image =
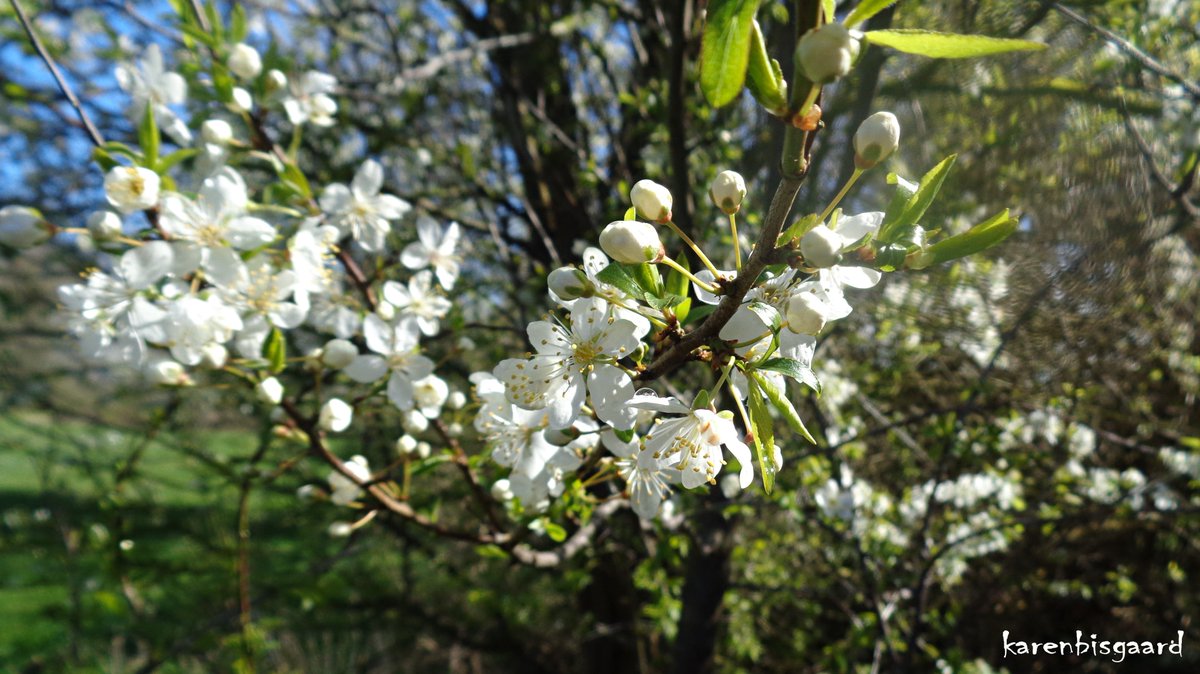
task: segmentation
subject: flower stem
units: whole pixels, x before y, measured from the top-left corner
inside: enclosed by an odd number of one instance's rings
[[[754,428],[748,414],[733,384],[732,378],[727,383],[730,393],[741,417],[747,433],[754,433]]]
[[[660,328],[666,328],[667,324],[654,316],[642,311],[638,308],[628,306],[615,299],[608,299],[610,303],[619,307],[638,314],[642,316]]]
[[[807,114],[816,100],[820,93],[821,89],[820,85],[812,84],[803,104],[799,108],[798,116],[803,116]]]
[[[677,235],[681,237],[684,241],[692,250],[715,277],[720,276],[719,272],[703,252],[699,248],[691,238],[687,235],[674,223],[668,220],[665,224],[671,228]]]
[[[706,283],[698,278],[689,271],[668,257],[664,257],[660,262],[676,270],[691,280],[694,284],[710,293],[717,294],[717,288],[710,284]]]
[[[849,190],[857,181],[863,173],[863,169],[856,168],[851,176],[831,202],[822,213],[817,222],[824,222],[825,220],[845,196]]]
[[[735,260],[736,270],[740,273],[742,265],[742,257],[740,247],[740,241],[737,228],[736,219],[736,213],[729,213],[729,219],[735,254]]]

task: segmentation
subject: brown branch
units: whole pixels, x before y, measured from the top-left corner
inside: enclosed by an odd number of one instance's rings
[[[558,547],[549,551],[538,551],[526,545],[514,546],[510,552],[513,558],[522,563],[539,568],[556,567],[569,560],[586,547],[591,544],[601,525],[627,503],[624,499],[615,499],[603,503],[595,509],[589,522],[580,528]]]
[[[460,470],[471,489],[474,496],[491,524],[494,531],[498,533],[505,531],[505,525],[499,517],[494,507],[494,501],[491,497],[483,488],[470,465],[468,456],[459,441],[451,435],[441,418],[433,420],[432,424],[438,433],[454,453],[454,463]]]
[[[18,0],[10,0],[20,22],[38,54],[51,72],[57,83],[59,88],[77,113],[93,144],[98,147],[103,145],[105,141],[102,135],[93,123],[82,104],[64,78],[55,61],[35,32],[27,14]]]
[[[1115,45],[1145,68],[1167,79],[1175,82],[1182,86],[1192,97],[1200,99],[1200,86],[1189,80],[1183,75],[1172,70],[1163,65],[1158,61],[1115,33],[1092,23],[1084,16],[1064,6],[1060,3],[1054,3],[1053,8],[1072,21],[1098,34]]]

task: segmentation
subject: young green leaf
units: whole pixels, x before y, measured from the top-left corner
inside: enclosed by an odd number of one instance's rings
[[[903,52],[935,58],[971,58],[1015,51],[1029,51],[1046,49],[1045,44],[1025,40],[945,33],[916,29],[890,29],[865,32],[865,38],[869,43],[887,47]]]
[[[597,279],[602,282],[615,287],[630,296],[641,299],[643,293],[630,273],[627,266],[617,262],[612,262],[597,273]]]
[[[760,390],[754,380],[750,380],[748,396],[749,417],[753,428],[750,429],[753,439],[756,456],[762,478],[765,493],[770,495],[774,486],[775,471],[773,422]]]
[[[760,0],[711,0],[706,11],[706,21],[702,38],[700,64],[700,84],[705,97],[713,106],[720,107],[732,102],[740,92],[744,84],[750,55],[752,25]]]
[[[819,393],[820,389],[820,384],[814,372],[799,361],[788,358],[779,357],[770,359],[757,366],[755,369],[778,372],[796,380],[808,386]]]
[[[851,13],[847,16],[843,22],[846,27],[850,28],[869,19],[897,1],[895,0],[861,0]]]
[[[665,280],[665,290],[668,295],[676,295],[687,298],[690,281],[688,278],[676,270],[672,269],[668,273]],[[675,261],[684,269],[691,271],[687,256],[685,252],[681,252]]]
[[[282,372],[286,366],[286,346],[285,339],[281,331],[277,328],[272,328],[263,346],[262,355],[270,363],[270,371],[274,373]]]
[[[922,178],[916,190],[909,198],[900,214],[891,222],[886,225],[880,235],[879,240],[886,242],[893,242],[897,232],[908,226],[918,222],[933,202],[958,155],[952,154],[941,161]]]
[[[781,415],[791,428],[812,444],[816,444],[816,442],[808,431],[791,402],[786,397],[785,393],[776,388],[771,382],[758,372],[752,372],[751,377],[761,388],[766,397]]]
[[[152,105],[146,104],[138,128],[138,140],[142,151],[145,168],[155,169],[158,160],[160,143],[160,139]]]
[[[1000,243],[1016,231],[1019,221],[1015,218],[1011,218],[1007,209],[964,232],[944,239],[930,246],[920,255],[918,263],[912,266],[919,268],[968,256],[985,250]]]
[[[752,21],[752,29],[749,64],[747,74],[747,86],[754,98],[770,113],[776,116],[784,116],[788,113],[787,88],[779,62],[768,57],[764,40],[757,21]]]

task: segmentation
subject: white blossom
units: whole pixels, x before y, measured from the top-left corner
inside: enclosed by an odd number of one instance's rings
[[[418,335],[415,327],[407,323],[391,326],[375,315],[370,315],[364,321],[364,336],[368,349],[373,353],[360,355],[343,371],[352,379],[361,383],[371,383],[390,373],[387,385],[387,397],[399,410],[413,409],[413,382],[429,375],[433,370],[433,363],[426,357],[419,354],[417,349]]]
[[[417,219],[418,240],[406,246],[401,255],[401,263],[410,269],[417,270],[432,267],[441,286],[447,290],[452,288],[459,274],[460,268],[460,260],[456,252],[460,236],[460,230],[457,223],[450,223],[443,232],[434,220],[424,216]]]
[[[319,202],[322,209],[328,216],[330,224],[337,227],[341,236],[350,235],[368,252],[382,252],[385,248],[387,235],[391,227],[390,222],[401,218],[412,208],[407,202],[393,195],[380,192],[383,182],[383,167],[375,160],[368,160],[358,169],[350,186],[337,183],[329,185],[322,195]]]
[[[185,103],[187,96],[187,82],[179,73],[166,71],[161,51],[157,44],[150,44],[137,65],[125,64],[118,65],[115,72],[116,80],[121,89],[130,95],[132,101],[128,111],[130,118],[137,122],[142,116],[147,105],[151,106],[159,126],[181,147],[191,144],[191,133],[187,126],[169,106]]]

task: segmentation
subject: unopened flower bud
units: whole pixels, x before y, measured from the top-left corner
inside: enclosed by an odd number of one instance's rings
[[[233,130],[231,125],[227,121],[220,119],[211,119],[204,122],[201,127],[201,136],[204,142],[216,145],[224,145],[229,143],[233,138]]]
[[[800,248],[806,264],[813,267],[824,268],[833,266],[839,262],[844,241],[842,237],[824,225],[818,225],[801,237]]]
[[[376,309],[376,314],[385,321],[391,321],[395,316],[396,310],[395,306],[384,300],[378,302]]]
[[[272,405],[278,405],[282,400],[284,389],[281,383],[274,377],[270,377],[256,384],[256,393],[261,402]]]
[[[401,425],[408,431],[412,433],[419,433],[424,431],[428,428],[429,420],[419,411],[414,409],[401,413]]]
[[[431,445],[427,442],[422,441],[417,444],[416,451],[418,456],[422,459],[428,458],[430,456],[432,449]]]
[[[104,182],[105,193],[108,203],[125,214],[154,207],[158,202],[160,179],[157,173],[146,168],[119,166],[110,170],[106,175]]]
[[[109,240],[120,236],[123,232],[121,216],[111,211],[105,210],[92,213],[87,220],[87,227],[92,238],[97,241]]]
[[[639,214],[644,218],[653,222],[665,222],[670,220],[673,203],[672,195],[666,187],[647,179],[643,179],[634,184],[630,193],[631,202]]]
[[[467,401],[466,395],[460,391],[455,391],[449,394],[447,401],[447,405],[452,409],[456,410],[461,409],[466,405]]]
[[[502,502],[512,500],[514,495],[511,489],[511,482],[507,479],[500,479],[493,484],[490,491],[493,498]]]
[[[338,521],[330,524],[328,530],[328,534],[333,537],[349,537],[353,531],[353,527],[352,523]]]
[[[220,344],[210,343],[201,348],[201,364],[211,369],[218,369],[224,367],[228,359],[228,351],[226,347]]]
[[[251,46],[244,43],[238,43],[231,48],[227,64],[230,70],[238,77],[244,80],[248,80],[256,77],[262,72],[262,62],[259,52]]]
[[[860,46],[859,41],[840,23],[829,23],[807,32],[800,38],[796,52],[796,60],[806,77],[814,83],[825,84],[848,74],[858,54]]]
[[[399,453],[405,455],[413,453],[416,449],[418,442],[413,436],[406,434],[396,440],[396,448]]]
[[[265,88],[270,93],[283,90],[288,86],[288,78],[283,72],[277,69],[273,69],[267,72],[265,80]]]
[[[317,494],[317,486],[310,484],[306,484],[299,487],[296,491],[296,495],[299,500],[307,502],[308,501],[312,501]]]
[[[183,365],[173,360],[166,359],[149,362],[144,369],[145,374],[152,383],[158,385],[175,386],[184,385],[190,381]]]
[[[357,347],[349,341],[344,339],[333,339],[326,343],[320,351],[320,362],[326,367],[336,370],[342,369],[350,365],[359,354]]]
[[[710,186],[709,194],[714,205],[728,215],[738,212],[746,193],[746,187],[743,177],[737,172],[726,170],[718,174]]]
[[[476,349],[476,343],[470,337],[463,335],[457,340],[456,344],[459,349],[465,351],[471,351]]]
[[[232,106],[239,111],[249,112],[253,106],[253,98],[249,91],[241,87],[234,87],[232,91]]]
[[[594,289],[583,271],[573,267],[562,267],[551,272],[548,277],[548,287],[556,296],[563,300],[572,300],[590,295]]]
[[[806,291],[793,295],[788,301],[786,307],[787,327],[794,333],[812,335],[818,334],[826,324],[825,306],[814,292]]]
[[[350,426],[353,416],[353,408],[342,400],[336,398],[332,398],[324,404],[320,411],[319,418],[319,427],[323,430],[331,432],[341,432]]]
[[[460,437],[464,431],[462,424],[456,422],[452,422],[447,425],[447,434],[451,437]]]
[[[897,118],[891,112],[877,112],[868,117],[859,127],[853,139],[856,167],[863,169],[871,168],[891,155],[899,145],[900,129]]]
[[[580,432],[572,426],[564,429],[553,429],[544,431],[544,438],[549,444],[557,446],[565,446],[580,436]]]
[[[665,249],[654,226],[638,221],[615,221],[606,226],[600,235],[599,240],[602,249],[613,259],[623,263],[634,264],[660,261],[665,255]]]
[[[13,248],[20,249],[28,248],[40,244],[49,238],[51,231],[49,224],[42,219],[38,212],[30,208],[19,206],[8,206],[0,209],[0,244]]]

